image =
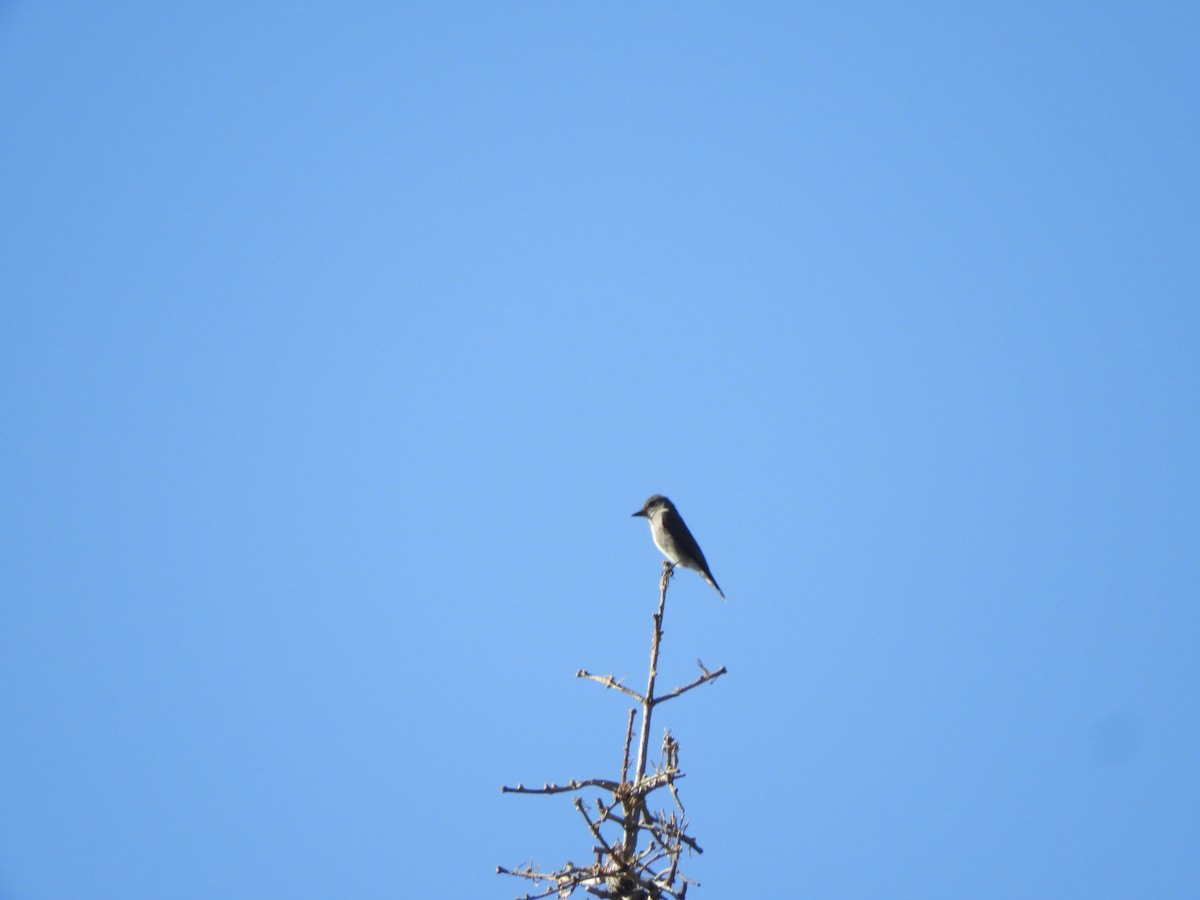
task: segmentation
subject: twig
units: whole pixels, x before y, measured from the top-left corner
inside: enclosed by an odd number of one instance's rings
[[[575,807],[584,819],[587,824],[589,830],[593,836],[601,845],[604,852],[611,857],[613,854],[613,849],[600,832],[598,824],[593,822],[587,813],[581,799],[577,798],[573,801]]]
[[[535,869],[512,870],[502,866],[496,866],[497,874],[502,874],[525,878],[539,883],[550,883],[556,880],[553,875],[541,872]],[[558,886],[554,886],[539,893],[527,893],[517,900],[537,900],[551,895],[557,892]]]
[[[619,783],[606,779],[594,778],[590,779],[578,780],[573,779],[565,785],[545,784],[540,788],[528,788],[519,783],[515,787],[505,786],[501,788],[502,793],[535,794],[556,794],[576,791],[588,787],[598,787],[608,791],[618,791]]]
[[[648,823],[644,823],[640,827],[651,832],[662,846],[667,846],[672,838],[684,844],[696,853],[702,855],[704,851],[693,838],[686,834],[686,823],[672,824],[660,818],[648,817]]]
[[[643,797],[664,786],[668,785],[675,780],[686,777],[686,773],[677,771],[666,771],[643,778],[641,782],[633,787],[633,792],[639,796]]]
[[[642,695],[631,689],[626,687],[611,674],[601,676],[581,669],[576,672],[576,677],[589,679],[597,682],[608,688],[620,691],[632,697],[640,702],[644,703],[645,699]]]
[[[626,783],[628,778],[629,758],[629,754],[633,731],[633,725],[636,714],[636,709],[630,708],[629,713],[626,735],[624,745],[623,761],[621,771],[621,779],[622,783]]]
[[[653,699],[653,704],[657,705],[671,699],[678,697],[694,688],[714,680],[723,675],[727,674],[726,666],[722,666],[721,668],[713,672],[707,672],[690,683],[686,685],[676,688],[666,694]]]

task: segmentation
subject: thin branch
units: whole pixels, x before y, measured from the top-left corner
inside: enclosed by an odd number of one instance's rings
[[[723,675],[727,674],[727,668],[724,666],[713,672],[707,672],[685,686],[678,687],[660,697],[654,698],[651,702],[656,705],[678,697],[694,688],[714,680]]]
[[[651,719],[654,703],[654,691],[657,675],[657,665],[662,634],[662,627],[667,589],[674,570],[673,564],[664,559],[662,575],[660,581],[660,600],[657,611],[653,616],[654,626],[652,636],[650,662],[647,687],[642,703],[643,707],[637,759],[633,782],[637,786],[645,776]],[[625,850],[630,859],[635,855],[638,831],[637,826],[640,813],[636,808],[627,818],[625,836]]]
[[[626,738],[625,736],[623,759],[621,771],[621,780],[623,784],[628,780],[629,754],[633,731],[633,725],[636,714],[636,709],[632,708],[629,711]]]
[[[527,893],[516,900],[542,900],[542,898],[547,898],[560,893],[560,887],[556,884],[538,893]],[[521,873],[509,873],[504,874],[519,874]]]
[[[665,880],[668,885],[673,884],[677,873],[679,855],[677,854],[671,858],[671,864],[668,870],[665,874]],[[680,896],[686,893],[686,884],[684,884]]]
[[[497,874],[503,874],[526,878],[533,880],[549,880],[549,876],[531,867],[518,870],[509,869],[506,867],[498,865],[496,869]]]
[[[696,853],[702,855],[704,851],[693,838],[686,834],[686,823],[672,824],[661,818],[648,817],[648,823],[643,823],[640,827],[651,832],[659,843],[664,846],[669,846],[670,841],[674,840],[685,844]]]
[[[531,867],[526,869],[516,870],[509,869],[503,866],[496,866],[497,874],[502,874],[525,878],[540,884],[557,881],[554,875],[549,873],[544,873]],[[558,890],[557,885],[539,893],[527,893],[517,900],[535,900],[549,896]]]
[[[590,832],[593,836],[600,844],[605,854],[611,857],[614,855],[614,850],[599,830],[599,823],[593,822],[586,810],[581,799],[576,798],[573,802],[575,807],[584,819]]]
[[[676,788],[673,783],[669,783],[668,787],[679,809],[681,815],[686,815],[686,810],[685,810]]]
[[[608,688],[620,691],[630,696],[641,703],[645,703],[645,698],[640,694],[625,686],[611,674],[601,676],[581,669],[576,672],[576,677],[589,679],[601,684]]]
[[[657,791],[660,787],[664,787],[679,778],[687,778],[687,772],[659,772],[653,775],[648,775],[642,779],[642,783],[634,787],[634,791],[640,798]]]
[[[497,865],[497,873],[521,877],[540,883],[552,884],[552,886],[537,893],[527,893],[517,900],[537,900],[557,894],[561,896],[564,890],[572,891],[587,881],[599,877],[599,867],[593,865],[585,868],[578,867],[568,862],[563,869],[550,873],[542,872],[531,866],[525,869],[511,870]]]
[[[639,857],[637,861],[637,869],[647,872],[657,881],[658,875],[651,870],[653,866],[665,859],[669,859],[671,855],[669,851],[659,845],[653,845],[644,851]]]
[[[618,792],[613,794],[612,802],[606,806],[600,797],[595,798],[597,809],[601,816],[601,821],[613,820],[622,823],[621,818],[612,812],[621,802],[621,794]]]
[[[589,787],[597,787],[612,792],[618,791],[620,785],[616,782],[606,779],[595,778],[591,779],[577,780],[573,779],[565,785],[545,784],[540,788],[528,788],[519,783],[514,787],[506,786],[501,787],[502,793],[533,794],[556,794],[576,791]]]

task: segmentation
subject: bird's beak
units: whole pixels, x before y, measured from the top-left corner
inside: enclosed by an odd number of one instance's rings
[[[640,510],[632,514],[633,517],[648,517],[644,510]]]

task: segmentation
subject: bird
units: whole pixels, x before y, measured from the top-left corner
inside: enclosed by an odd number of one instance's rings
[[[664,496],[656,494],[648,498],[640,510],[632,514],[633,517],[645,517],[648,521],[654,543],[672,565],[680,565],[698,572],[718,593],[723,601],[726,597],[713,577],[703,553],[673,503]]]

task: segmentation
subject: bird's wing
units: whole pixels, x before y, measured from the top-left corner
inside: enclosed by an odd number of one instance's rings
[[[664,524],[670,533],[675,534],[680,545],[679,549],[698,562],[704,571],[708,572],[708,565],[702,552],[696,541],[680,515],[674,509],[667,509],[664,513]]]

